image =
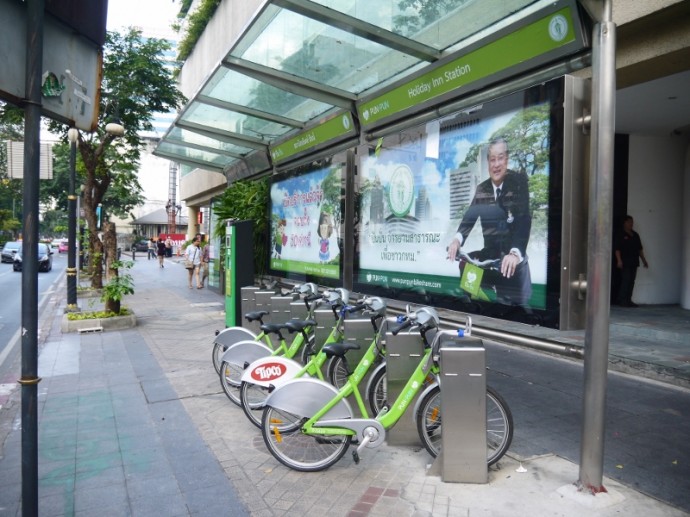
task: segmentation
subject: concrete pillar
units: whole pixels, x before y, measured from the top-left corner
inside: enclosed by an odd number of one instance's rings
[[[684,174],[682,204],[682,210],[683,212],[681,234],[682,241],[681,264],[681,291],[680,304],[683,309],[690,309],[690,144],[686,149],[684,167]]]
[[[197,221],[198,221],[199,207],[188,206],[188,219],[187,240],[191,240],[199,231]]]

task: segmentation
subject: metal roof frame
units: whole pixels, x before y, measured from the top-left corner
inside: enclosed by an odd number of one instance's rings
[[[363,103],[454,58],[463,55],[463,49],[476,47],[477,42],[505,32],[507,27],[518,26],[543,11],[553,11],[556,6],[568,6],[577,11],[577,0],[457,0],[455,6],[411,35],[395,25],[395,2],[390,2],[391,15],[376,24],[376,9],[362,0],[347,2],[351,12],[336,11],[338,0],[267,0],[181,112],[161,140],[154,154],[192,167],[225,172],[257,152],[270,157],[267,166],[274,169],[279,163],[271,161],[270,151],[301,134],[317,130],[319,126],[342,113],[350,113],[356,127],[362,127],[360,108]],[[160,149],[167,143],[203,153],[211,153],[217,162],[219,155],[228,158],[224,166]],[[254,85],[250,91],[235,91],[227,78],[238,79],[234,74],[240,74]],[[208,142],[188,141],[173,133],[175,127],[203,136]],[[460,20],[478,27],[455,29]],[[350,132],[339,134],[338,139],[351,138],[352,127],[346,129]],[[209,94],[209,90],[222,91],[223,99]],[[489,7],[506,11],[485,14]],[[227,145],[237,146],[247,151],[228,150]],[[466,10],[476,15],[465,21]],[[281,48],[269,48],[274,39]],[[266,170],[247,171],[250,176]],[[478,25],[477,14],[485,17]],[[265,92],[260,85],[271,86]],[[318,148],[328,147],[321,141]],[[447,93],[444,102],[453,96]]]

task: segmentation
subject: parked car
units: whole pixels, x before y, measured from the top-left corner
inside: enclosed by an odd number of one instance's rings
[[[21,249],[22,245],[21,241],[10,241],[6,242],[1,252],[1,263],[12,263],[17,250]]]
[[[148,248],[148,240],[144,239],[140,240],[139,240],[134,243],[133,248],[136,252],[147,252]]]
[[[68,240],[64,239],[62,240],[61,240],[58,246],[58,253],[64,253],[68,252]]]
[[[37,246],[38,271],[50,272],[52,268],[52,251],[49,245],[45,243],[38,243]],[[21,271],[22,269],[23,259],[22,248],[20,248],[14,256],[13,267],[13,271]]]

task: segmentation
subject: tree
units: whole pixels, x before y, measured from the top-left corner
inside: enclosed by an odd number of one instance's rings
[[[23,112],[17,108],[5,103],[0,102],[0,240],[7,238],[14,238],[21,229],[22,180],[9,178],[7,163],[6,148],[3,144],[5,140],[23,141]]]
[[[545,104],[530,107],[520,111],[510,119],[506,125],[498,129],[491,135],[490,139],[501,137],[505,139],[509,148],[511,169],[531,175],[543,170],[549,161],[549,106]],[[477,155],[488,142],[480,142],[473,145],[468,151],[465,159],[459,166],[466,166],[476,161]]]
[[[151,122],[155,113],[166,112],[180,107],[185,100],[175,85],[172,75],[172,69],[164,62],[164,53],[171,47],[166,41],[154,38],[143,38],[140,30],[131,28],[123,34],[108,31],[104,47],[103,76],[99,101],[98,127],[92,134],[80,133],[77,144],[79,160],[77,170],[83,178],[84,189],[82,206],[89,233],[90,264],[93,288],[102,288],[102,270],[103,244],[98,235],[96,210],[101,203],[105,212],[125,216],[144,199],[136,176],[140,155],[144,145],[139,132],[153,129]],[[126,130],[121,139],[105,132],[105,125],[115,117],[119,118]],[[52,131],[61,134],[66,141],[67,127],[54,122],[49,125]]]
[[[394,16],[393,20],[394,24],[394,31],[405,36],[411,36],[441,19],[453,10],[458,8],[470,2],[472,0],[400,0],[398,3],[398,9],[402,14]]]
[[[331,167],[329,172],[322,182],[321,187],[323,194],[323,204],[321,208],[321,212],[326,212],[332,215],[333,226],[335,234],[340,236],[337,244],[342,252],[343,243],[342,240],[343,236],[340,234],[341,222],[343,216],[342,209],[344,198],[344,184],[343,180],[344,174],[344,169],[339,165]]]
[[[270,230],[266,215],[269,194],[267,177],[256,180],[242,180],[232,183],[214,205],[213,210],[220,223],[216,228],[216,236],[224,240],[226,230],[224,222],[230,219],[249,220],[253,221],[254,259],[255,275],[261,277],[265,271],[267,258],[269,252],[267,248],[268,240],[267,235]]]

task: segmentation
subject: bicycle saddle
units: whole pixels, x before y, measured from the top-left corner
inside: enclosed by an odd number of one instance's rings
[[[304,321],[297,320],[293,320],[289,321],[284,324],[284,328],[288,329],[290,333],[302,331],[305,327],[310,326],[315,327],[317,323],[314,319],[302,320]]]
[[[331,343],[323,347],[322,350],[326,355],[327,357],[340,356],[342,357],[349,350],[361,349],[359,345],[355,343],[347,343],[339,342],[337,343]]]
[[[259,320],[264,316],[269,314],[268,311],[262,310],[261,311],[257,311],[249,312],[245,314],[245,319],[246,319],[251,322]]]
[[[264,324],[260,326],[260,329],[266,333],[277,333],[286,328],[285,324]]]

